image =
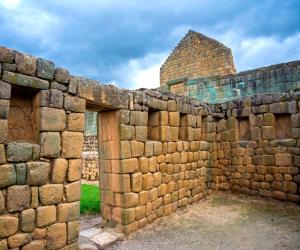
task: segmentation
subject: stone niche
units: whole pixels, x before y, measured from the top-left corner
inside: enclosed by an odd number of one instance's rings
[[[250,140],[250,129],[249,118],[247,117],[243,118],[240,118],[239,121],[239,134],[240,140]]]
[[[291,121],[291,117],[290,114],[276,114],[275,132],[277,140],[278,139],[282,139],[293,138]]]
[[[38,131],[36,119],[36,110],[34,106],[34,98],[36,93],[32,91],[28,91],[23,88],[22,89],[16,88],[12,88],[12,93],[10,103],[10,107],[8,119],[8,141],[10,142],[14,141],[21,142],[36,143],[38,136]]]

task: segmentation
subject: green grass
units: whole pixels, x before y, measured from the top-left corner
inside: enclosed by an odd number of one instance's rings
[[[80,209],[80,213],[89,213],[91,214],[96,213],[100,213],[100,191],[98,186],[96,186],[85,184],[81,184],[81,192]]]

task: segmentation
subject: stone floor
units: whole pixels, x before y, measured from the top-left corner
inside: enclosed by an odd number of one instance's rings
[[[192,205],[169,216],[158,220],[152,224],[107,248],[111,250],[116,249],[128,249],[132,250],[139,249],[174,249],[178,250],[197,249],[262,249],[266,250],[283,249],[300,249],[300,206],[295,204],[281,202],[277,201],[239,195],[233,195],[229,193],[219,193],[211,195],[208,199]]]

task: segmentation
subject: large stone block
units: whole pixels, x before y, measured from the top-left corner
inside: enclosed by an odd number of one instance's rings
[[[158,127],[153,127],[151,130],[151,139],[156,141],[167,142],[165,141],[170,141],[171,137],[170,131],[170,127],[168,126],[156,126]]]
[[[130,114],[130,124],[136,126],[147,126],[148,122],[148,112],[135,111],[131,111]]]
[[[71,203],[67,203],[59,204],[58,207],[58,221],[61,222],[66,222],[78,220],[80,215],[80,207],[79,202],[73,202]]]
[[[99,145],[99,153],[102,159],[107,160],[115,160],[120,159],[121,154],[120,151],[120,142],[118,141],[109,141],[105,142],[100,142]]]
[[[80,159],[71,159],[73,160],[69,160],[68,175],[67,174],[68,180],[68,181],[73,182],[71,181],[76,181],[81,179],[82,164],[82,160]]]
[[[145,142],[147,141],[147,126],[136,126],[135,129],[135,140]]]
[[[56,184],[63,183],[65,181],[68,168],[68,162],[66,159],[60,158],[59,159],[55,159],[53,162],[52,177],[52,183]]]
[[[3,75],[2,77],[3,81],[5,81],[14,85],[16,85],[33,88],[38,89],[49,89],[49,82],[45,80],[40,79],[33,77],[20,74],[12,72],[7,71],[3,71]]]
[[[52,249],[60,249],[66,245],[67,237],[67,231],[66,224],[64,223],[56,223],[48,227],[47,232],[46,239],[46,243],[47,249],[51,250]]]
[[[45,162],[28,162],[27,165],[27,184],[30,185],[43,185],[47,183],[49,179],[50,168],[50,164]]]
[[[52,62],[51,61],[39,58],[38,57],[37,64],[37,75],[38,77],[46,79],[53,80],[53,78],[55,70],[55,64]]]
[[[4,47],[2,46],[0,46],[0,62],[7,63],[13,63],[14,61],[15,55],[15,51],[12,50]]]
[[[275,157],[275,164],[278,166],[292,166],[293,164],[292,156],[289,154],[276,154]]]
[[[10,248],[17,248],[24,245],[30,243],[32,239],[31,235],[28,233],[19,233],[9,237],[7,241]]]
[[[123,193],[117,193],[115,194],[116,206],[124,208],[129,208],[138,206],[139,202],[139,194],[130,192],[122,194]]]
[[[15,57],[15,61],[17,69],[17,72],[27,75],[35,76],[36,71],[37,67],[37,61],[35,57],[29,55],[25,55],[20,53],[16,53]]]
[[[4,165],[0,165],[0,188],[4,188],[5,187],[16,184],[16,173],[15,168],[13,164],[6,164]]]
[[[112,217],[115,221],[124,225],[127,225],[135,221],[135,210],[134,208],[124,209],[119,207],[115,207],[114,209],[113,207],[113,212]]]
[[[62,131],[65,129],[66,125],[66,115],[64,110],[52,108],[43,107],[39,109],[39,116],[40,114],[39,121],[39,130],[42,131]]]
[[[59,132],[42,132],[44,133],[40,133],[40,140],[41,150],[40,155],[41,157],[50,158],[56,158],[60,156],[61,145],[61,141],[60,134]]]
[[[293,127],[300,128],[300,114],[295,114],[291,116],[292,125]]]
[[[275,127],[271,126],[262,126],[262,138],[265,139],[274,139],[275,137]]]
[[[70,132],[64,131],[62,134],[62,156],[65,158],[81,158],[82,156],[81,157],[83,146],[83,133],[77,132]]]
[[[169,125],[175,127],[179,127],[180,121],[180,113],[178,112],[169,112]]]
[[[44,205],[53,205],[58,204],[62,202],[64,192],[63,191],[63,185],[61,184],[47,184],[40,187],[39,188],[39,194],[40,202]]]
[[[68,115],[67,122],[67,127],[69,131],[79,132],[83,132],[84,130],[84,113],[72,113]]]
[[[55,206],[43,206],[37,208],[36,221],[36,225],[39,227],[44,227],[52,224],[55,223],[57,217],[56,216],[57,211]]]
[[[145,174],[144,173],[142,182],[143,190],[150,190],[153,186],[153,177],[151,173],[146,173],[148,174]]]
[[[67,227],[67,234],[68,238],[67,236],[68,243],[69,243],[73,242],[77,240],[79,236],[80,226],[80,222],[78,221],[71,221],[73,222],[68,222]],[[69,249],[71,250],[73,248]]]
[[[142,177],[143,177],[142,173],[136,172],[131,175],[131,188],[133,192],[138,192],[142,191]]]
[[[1,216],[0,219],[0,238],[4,238],[14,234],[17,232],[19,223],[19,219],[17,217],[11,216],[5,215],[7,216]]]
[[[30,243],[23,246],[22,249],[23,250],[38,250],[45,249],[45,241],[43,240],[35,240],[31,242]]]
[[[134,135],[134,127],[129,125],[120,124],[120,140],[125,141],[127,141],[133,139]],[[103,141],[105,141],[104,139]]]
[[[24,162],[28,161],[32,159],[33,151],[33,145],[28,143],[18,143],[14,142],[12,143],[8,143],[6,148],[7,160],[10,162]]]
[[[112,174],[111,177],[111,190],[114,192],[130,192],[131,188],[130,187],[130,175],[128,174]]]
[[[111,162],[112,168],[112,172],[115,173],[133,173],[137,171],[138,169],[138,159],[136,158],[132,158],[130,159],[116,160],[112,160]]]
[[[85,99],[77,97],[70,96],[66,96],[64,102],[64,108],[68,111],[70,111],[78,113],[82,113],[84,112],[86,107],[86,103]]]
[[[66,201],[69,202],[79,201],[80,199],[80,181],[76,181],[68,184],[64,186]]]
[[[70,75],[68,70],[61,68],[57,68],[55,69],[54,78],[55,80],[62,83],[68,83],[70,78]]]
[[[21,211],[30,207],[31,198],[31,194],[30,187],[27,185],[17,185],[15,186],[11,186],[8,188],[7,195],[7,209],[10,213],[11,212]]]
[[[35,227],[35,219],[36,221],[35,214],[35,210],[33,209],[26,209],[28,210],[23,210],[21,214],[21,228],[23,232],[33,232],[33,231]]]
[[[134,157],[140,157],[144,155],[144,144],[143,142],[135,141],[131,141],[131,156]]]

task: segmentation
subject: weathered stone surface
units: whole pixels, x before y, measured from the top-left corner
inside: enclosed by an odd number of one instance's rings
[[[17,232],[19,223],[19,219],[17,217],[9,216],[0,216],[0,238],[4,238],[14,234]]]
[[[123,194],[121,193],[116,193],[115,198],[116,202],[116,206],[119,207],[125,208],[129,208],[137,206],[139,203],[139,194],[130,192],[128,192]]]
[[[5,201],[2,191],[0,191],[0,214],[5,212]]]
[[[23,246],[22,249],[23,250],[38,250],[45,249],[45,245],[44,240],[35,240],[33,241],[28,244]]]
[[[9,110],[10,102],[9,100],[1,99],[0,100],[0,119],[6,119],[8,118]]]
[[[70,75],[68,70],[61,68],[57,68],[55,69],[54,78],[55,80],[62,83],[68,83],[70,78]]]
[[[26,209],[28,210],[23,210],[21,213],[21,218],[20,216],[21,222],[21,228],[23,232],[33,232],[33,231],[35,227],[35,210],[33,209]]]
[[[144,174],[143,177],[142,186],[143,184],[143,190],[150,190],[153,186],[153,177],[151,173],[146,173],[148,174]]]
[[[50,164],[45,162],[28,162],[27,165],[27,184],[30,185],[43,185],[47,183],[49,179],[50,168]]]
[[[4,144],[0,144],[0,164],[6,163],[6,159],[5,150]]]
[[[48,60],[42,59],[43,58],[38,58],[37,63],[37,76],[41,78],[52,80],[54,75],[55,67],[54,63]]]
[[[135,140],[145,142],[147,141],[147,126],[136,126],[135,129]]]
[[[10,213],[11,212],[21,211],[30,207],[31,197],[30,191],[30,187],[27,185],[17,185],[15,186],[11,186],[8,188],[7,197],[7,209]]]
[[[26,233],[19,233],[9,237],[8,240],[8,244],[10,248],[16,248],[22,246],[31,242],[32,238],[30,234]]]
[[[40,187],[39,188],[39,194],[40,202],[44,205],[52,205],[61,203],[63,198],[63,185],[61,184],[47,184]]]
[[[15,182],[19,185],[27,184],[26,183],[26,164],[24,163],[17,163],[19,164],[15,164],[16,174],[16,178],[17,182]]]
[[[61,144],[61,140],[59,132],[42,132],[44,133],[40,133],[40,140],[41,150],[40,155],[41,157],[50,158],[56,158],[60,156]]]
[[[5,81],[14,85],[16,85],[33,88],[40,89],[49,89],[49,82],[44,80],[16,73],[7,71],[3,71],[3,75],[2,77],[3,81]]]
[[[67,233],[66,224],[64,223],[57,223],[48,227],[46,238],[46,243],[47,249],[60,249],[66,245],[67,237]]]
[[[278,166],[291,166],[293,164],[292,161],[292,156],[289,154],[276,154],[275,157],[275,164]]]
[[[143,177],[142,173],[136,172],[131,175],[131,188],[133,192],[138,192],[142,191],[142,181]]]
[[[12,143],[8,143],[6,150],[7,158],[8,161],[13,162],[24,162],[28,161],[32,159],[33,149],[33,148],[32,144],[26,143],[18,143],[14,142]]]
[[[128,174],[112,174],[111,177],[111,190],[114,192],[130,192],[130,175]]]
[[[85,107],[86,103],[85,99],[77,97],[67,96],[65,98],[64,104],[64,108],[68,111],[76,112],[79,113],[83,113],[85,111]]]
[[[70,132],[64,131],[62,134],[62,156],[65,158],[81,158],[82,151],[83,145],[83,133],[77,132]]]
[[[83,132],[84,130],[84,113],[72,113],[68,115],[67,122],[67,127],[69,131],[79,132]]]
[[[3,99],[10,99],[11,97],[11,85],[8,83],[1,81],[0,82],[0,98]]]
[[[33,234],[32,232],[33,239],[41,239],[45,238],[47,230],[46,228],[40,228],[36,227],[34,230]]]
[[[64,110],[60,109],[56,109],[52,108],[43,107],[39,109],[39,112],[40,116],[38,126],[40,131],[62,131],[65,129],[66,125],[66,115]]]
[[[4,250],[8,250],[7,241],[5,240],[0,240],[0,249]]]
[[[76,241],[79,235],[80,226],[80,222],[78,221],[71,221],[73,222],[68,222],[67,227],[67,237],[68,243],[70,243]]]
[[[53,163],[52,178],[52,183],[58,184],[60,183],[64,183],[64,181],[65,181],[68,168],[68,162],[66,159],[60,158],[59,159],[55,159]]]
[[[135,209],[133,208],[125,209],[117,207],[116,207],[114,208],[113,209],[113,219],[118,222],[124,225],[127,225],[135,221]]]
[[[3,188],[12,185],[16,184],[16,175],[15,168],[13,164],[6,164],[4,165],[0,165],[0,188]]]
[[[112,160],[112,172],[115,173],[133,173],[137,171],[139,164],[138,166],[138,162],[137,158],[132,158],[130,159],[116,160]]]
[[[81,200],[80,199],[80,181],[76,181],[68,184],[64,186],[65,194],[67,202],[72,202]]]
[[[59,204],[58,207],[58,221],[61,222],[66,222],[78,220],[80,215],[80,207],[79,202],[73,202],[71,203],[67,203]]]
[[[36,58],[32,56],[26,55],[20,53],[16,53],[15,58],[16,65],[17,69],[17,72],[27,75],[35,76],[37,66],[37,62]]]
[[[55,81],[53,81],[52,83],[51,81],[50,88],[51,89],[55,89],[65,92],[69,89],[68,88],[66,85],[59,83]]]
[[[144,152],[144,144],[143,142],[135,141],[131,141],[131,155],[134,159],[134,157],[139,157],[143,156]]]
[[[50,108],[61,108],[63,107],[63,103],[64,97],[62,91],[57,89],[51,89],[50,92],[50,102],[49,104]]]
[[[43,206],[37,208],[37,215],[36,223],[38,227],[42,227],[50,225],[54,223],[55,223],[56,219],[56,207],[54,206]]]
[[[15,52],[13,50],[6,48],[2,46],[0,46],[0,62],[9,63],[13,63],[15,56]]]
[[[71,181],[69,182],[80,180],[81,177],[82,161],[81,159],[76,159],[72,160],[69,160],[68,177],[68,181]]]

